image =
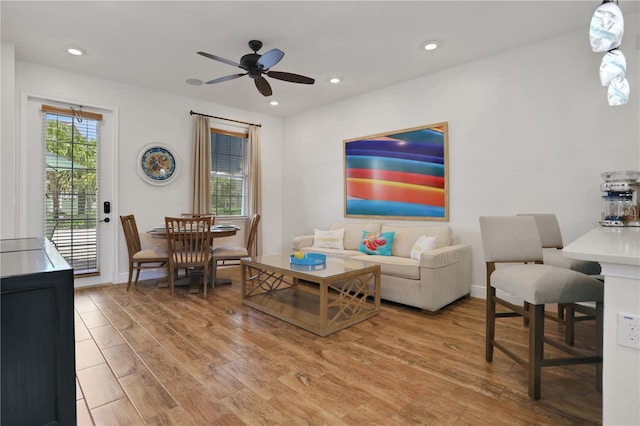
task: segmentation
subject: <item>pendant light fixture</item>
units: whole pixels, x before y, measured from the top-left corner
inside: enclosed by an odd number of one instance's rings
[[[603,57],[600,67],[600,78],[602,86],[607,86],[615,79],[624,79],[626,75],[626,61],[625,57],[621,51],[617,49],[615,49],[606,53]]]
[[[621,9],[619,8],[617,0],[605,0],[595,11],[591,20],[589,32],[590,43],[593,51],[598,53],[606,52],[602,59],[599,72],[601,84],[608,87],[607,98],[610,106],[615,106],[627,104],[629,96],[629,85],[626,77],[626,60],[622,52],[618,49],[622,42],[624,31],[624,21]]]
[[[624,105],[628,102],[629,94],[629,84],[626,78],[620,79],[619,78],[613,80],[608,87],[607,96],[609,105],[612,106]]]
[[[617,4],[610,0],[605,0],[596,10],[591,20],[589,36],[593,52],[605,52],[620,46],[624,31],[624,22],[622,12]]]

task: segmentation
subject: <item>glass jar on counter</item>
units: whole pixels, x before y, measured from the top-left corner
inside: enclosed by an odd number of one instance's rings
[[[634,214],[633,209],[632,197],[631,194],[610,192],[605,196],[603,197],[605,204],[604,219],[607,221],[627,221]],[[635,213],[637,215],[637,208]]]

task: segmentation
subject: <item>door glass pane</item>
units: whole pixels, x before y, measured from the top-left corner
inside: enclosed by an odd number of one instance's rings
[[[45,117],[46,135],[45,154],[45,234],[54,244],[68,263],[73,267],[76,274],[99,273],[97,222],[98,208],[99,204],[97,186],[97,150],[99,121],[86,118],[74,118],[69,116],[47,113]]]

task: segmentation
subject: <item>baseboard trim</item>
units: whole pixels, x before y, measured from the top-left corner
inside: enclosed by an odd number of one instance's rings
[[[159,268],[157,269],[148,269],[142,270],[140,274],[139,281],[154,279],[167,278],[167,272],[166,268]],[[128,281],[128,272],[118,274],[118,280],[115,284],[126,284]],[[135,271],[134,273],[133,279],[135,279]]]

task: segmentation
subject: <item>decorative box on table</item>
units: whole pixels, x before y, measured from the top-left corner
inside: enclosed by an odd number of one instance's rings
[[[309,271],[316,270],[320,270],[326,268],[326,255],[318,253],[306,253],[298,252],[290,255],[290,264],[292,269],[297,270],[305,270]]]

